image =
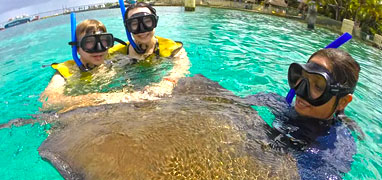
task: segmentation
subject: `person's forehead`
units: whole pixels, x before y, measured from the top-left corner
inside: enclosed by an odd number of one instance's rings
[[[147,7],[137,7],[139,8],[135,8],[133,9],[128,11],[128,17],[130,17],[134,14],[142,12],[150,13],[151,14],[150,8],[149,10]]]
[[[310,62],[313,62],[320,65],[325,68],[331,72],[332,72],[332,67],[330,63],[329,64],[329,59],[325,58],[327,57],[318,56],[314,56],[314,57],[310,59]]]
[[[84,36],[89,35],[97,34],[106,33],[102,30],[93,30],[95,31],[87,32],[89,33],[84,32],[79,35],[78,39],[82,39]]]

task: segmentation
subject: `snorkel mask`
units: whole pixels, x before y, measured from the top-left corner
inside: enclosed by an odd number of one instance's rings
[[[312,62],[308,62],[307,64],[292,63],[289,68],[288,73],[288,82],[291,89],[295,89],[296,94],[305,100],[309,103],[314,106],[320,106],[326,103],[334,96],[339,98],[354,92],[354,88],[346,87],[335,81],[331,73],[325,68],[317,64]]]
[[[72,42],[68,43],[71,45],[75,45],[82,48],[85,52],[90,53],[94,53],[103,52],[107,50],[112,47],[113,47],[114,43],[114,38],[112,34],[108,33],[101,32],[97,32],[94,34],[90,34],[86,35],[78,42]]]
[[[159,17],[154,14],[152,14],[145,12],[142,12],[134,14],[129,18],[125,18],[124,24],[128,31],[134,34],[149,32],[156,28],[158,20]],[[128,14],[124,15],[127,16],[127,15]]]

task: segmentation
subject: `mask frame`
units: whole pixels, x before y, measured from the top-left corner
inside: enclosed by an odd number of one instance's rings
[[[145,12],[142,12],[134,14],[132,16],[124,21],[126,27],[128,31],[134,34],[136,34],[153,31],[153,29],[157,27],[157,24],[159,17],[154,14],[150,14]],[[150,27],[145,21],[149,20],[148,19],[151,20],[152,25]],[[132,27],[132,23],[134,23],[134,20],[137,24],[137,27],[135,28]]]
[[[95,53],[107,51],[110,48],[114,46],[114,43],[115,39],[111,33],[95,33],[97,34],[92,34],[86,35],[78,42],[69,42],[69,46],[70,45],[74,46],[75,45],[82,48],[85,52],[90,53]],[[95,44],[91,47],[93,48],[88,48],[86,44],[87,42],[85,41],[89,38],[93,38],[93,37],[95,38],[94,43]],[[108,43],[107,41],[106,47],[102,42],[101,37],[106,37],[108,36],[109,38]]]

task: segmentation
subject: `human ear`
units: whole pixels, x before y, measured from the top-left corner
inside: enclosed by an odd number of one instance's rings
[[[352,100],[353,99],[352,94],[348,94],[346,95],[340,99],[337,107],[337,111],[339,111],[344,110],[344,109]]]

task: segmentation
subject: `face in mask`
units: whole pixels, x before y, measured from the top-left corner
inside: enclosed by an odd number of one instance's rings
[[[339,84],[341,83],[335,81],[331,73],[325,68],[313,62],[308,62],[310,63],[304,64],[292,63],[289,68],[288,73],[288,81],[290,88],[295,89],[297,95],[309,103],[314,106],[320,106],[326,103],[334,96],[339,98],[355,91],[353,89]]]

